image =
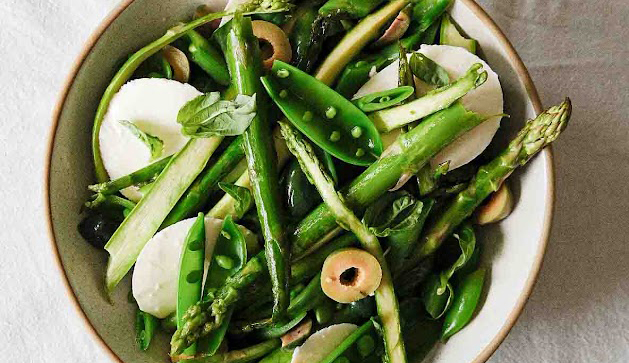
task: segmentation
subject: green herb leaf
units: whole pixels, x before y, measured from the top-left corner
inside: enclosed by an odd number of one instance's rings
[[[468,263],[474,252],[476,243],[475,233],[473,227],[468,223],[460,228],[458,232],[452,235],[458,240],[461,253],[458,258],[451,267],[440,273],[439,278],[439,285],[437,291],[440,295],[444,293],[447,287],[449,281],[456,271],[460,269]]]
[[[237,215],[238,219],[243,217],[246,212],[251,208],[254,202],[250,190],[244,187],[229,183],[219,182],[218,185],[221,189],[232,197],[236,200],[235,207],[235,211]]]
[[[437,293],[440,286],[440,281],[439,276],[432,274],[426,282],[423,289],[422,298],[426,310],[433,319],[439,319],[447,312],[452,303],[454,292],[451,284],[447,283],[446,288],[441,294]]]
[[[138,126],[131,122],[126,120],[120,120],[119,123],[128,129],[135,136],[141,141],[149,148],[151,155],[151,160],[155,160],[159,158],[162,154],[163,150],[163,141],[157,137],[149,134],[141,130]]]
[[[380,237],[386,237],[388,251],[387,257],[390,267],[394,272],[403,265],[404,261],[419,241],[419,237],[426,219],[435,201],[429,199],[423,202],[418,200],[406,191],[399,191],[392,193],[388,193],[367,209],[363,218],[363,222],[367,225],[371,232]]]
[[[239,94],[233,101],[220,100],[220,92],[211,92],[206,94],[196,97],[184,105],[180,110],[177,117],[177,122],[182,124],[182,134],[192,137],[233,136],[242,134],[248,128],[256,114],[256,94],[251,96]]]
[[[428,84],[440,87],[448,85],[450,82],[449,76],[446,70],[430,59],[421,53],[416,52],[411,56],[409,64],[412,74]]]
[[[404,191],[388,193],[367,209],[362,220],[368,227],[370,231],[379,237],[385,237],[389,236],[393,233],[407,228],[415,223],[419,214],[423,207],[423,203]]]

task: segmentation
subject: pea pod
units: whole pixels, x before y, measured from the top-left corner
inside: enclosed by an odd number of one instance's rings
[[[138,309],[136,316],[136,340],[140,349],[144,351],[148,349],[152,339],[155,333],[158,323],[158,319],[153,316]]]
[[[189,307],[194,305],[201,299],[202,289],[202,281],[204,269],[205,251],[205,226],[203,213],[200,213],[188,233],[185,240],[183,250],[181,254],[181,265],[179,274],[177,296],[177,306],[176,311],[178,328],[182,327],[183,317]],[[184,354],[194,355],[196,352],[196,345],[193,345],[184,351]]]
[[[241,231],[233,221],[231,216],[227,216],[224,221],[221,232],[214,248],[204,287],[204,299],[210,299],[214,292],[223,285],[226,280],[241,269],[245,264],[247,260],[247,248],[245,238]],[[212,354],[216,352],[222,342],[228,327],[233,310],[231,309],[226,313],[226,317],[221,326],[212,332],[207,336],[199,340],[199,350],[208,354]]]
[[[355,105],[365,112],[371,112],[391,107],[400,103],[414,94],[414,88],[411,86],[402,86],[393,89],[372,93],[352,101]]]
[[[451,308],[445,316],[441,337],[442,341],[447,339],[462,329],[471,319],[477,307],[483,289],[486,270],[484,268],[480,268],[463,278],[457,286],[454,301]]]
[[[382,152],[382,143],[379,133],[365,114],[348,100],[318,80],[297,68],[276,60],[273,65],[271,75],[262,78],[262,82],[274,101],[290,121],[303,133],[326,152],[348,163],[358,165],[369,165],[375,161]]]

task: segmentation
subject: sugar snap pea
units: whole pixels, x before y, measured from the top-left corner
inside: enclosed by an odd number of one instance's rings
[[[179,274],[177,296],[177,324],[179,329],[182,325],[183,317],[188,308],[194,305],[201,299],[202,289],[202,281],[204,268],[205,246],[205,225],[203,212],[199,214],[189,231],[186,237],[181,255],[181,265]],[[192,355],[196,353],[196,345],[192,345],[184,351],[184,354]]]
[[[403,86],[392,89],[373,93],[372,93],[352,101],[355,105],[365,112],[371,112],[387,108],[398,104],[410,97],[414,92],[414,88],[411,86]]]
[[[158,323],[158,319],[153,316],[138,309],[136,316],[136,340],[141,350],[145,351],[148,349],[152,339],[155,333]]]
[[[271,74],[262,78],[263,83],[271,97],[290,121],[309,138],[326,152],[348,163],[359,165],[369,165],[377,159],[382,151],[382,142],[379,134],[371,122],[362,111],[349,101],[315,78],[300,70],[283,62],[276,60],[273,65]]]
[[[245,238],[242,232],[233,221],[231,216],[227,216],[224,221],[221,232],[215,246],[204,286],[204,299],[209,300],[218,288],[222,286],[226,280],[240,270],[245,264],[247,260],[247,248]],[[228,327],[233,308],[226,313],[226,317],[220,327],[199,340],[198,345],[199,350],[208,354],[212,354],[216,352],[222,342]]]
[[[483,289],[486,270],[481,267],[462,279],[456,288],[455,297],[452,306],[445,316],[441,337],[442,341],[447,339],[462,329],[471,319],[477,307]]]

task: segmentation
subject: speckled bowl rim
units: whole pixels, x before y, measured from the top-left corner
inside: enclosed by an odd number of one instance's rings
[[[50,169],[55,137],[60,117],[71,87],[79,71],[87,57],[97,42],[115,19],[136,0],[123,0],[106,17],[88,39],[72,67],[59,95],[53,114],[46,156],[44,171],[44,205],[48,231],[56,265],[61,275],[66,291],[70,298],[71,302],[95,339],[103,349],[116,362],[125,363],[108,345],[95,328],[80,305],[63,266],[55,238],[52,220],[50,194]],[[551,229],[555,202],[555,178],[552,148],[547,146],[540,155],[546,160],[547,186],[546,205],[541,240],[535,258],[533,266],[514,308],[508,316],[503,326],[489,343],[476,357],[471,363],[485,363],[504,340],[520,316],[537,280],[538,275],[541,269]],[[490,32],[494,35],[505,52],[511,65],[515,70],[520,81],[524,87],[536,113],[542,112],[543,108],[538,93],[526,67],[511,43],[503,32],[488,14],[473,0],[457,0],[464,3],[485,25]]]

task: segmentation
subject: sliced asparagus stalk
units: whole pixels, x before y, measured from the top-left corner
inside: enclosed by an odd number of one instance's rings
[[[475,209],[492,193],[499,189],[502,184],[516,168],[525,164],[547,145],[554,141],[566,127],[571,115],[571,101],[567,98],[564,102],[545,111],[532,120],[528,121],[518,134],[510,143],[505,150],[489,163],[480,168],[467,188],[458,194],[447,207],[431,220],[420,242],[401,272],[406,271],[416,265],[419,261],[435,252],[452,231],[466,219],[471,216]]]
[[[402,105],[375,112],[369,116],[380,132],[385,133],[432,114],[449,106],[465,95],[470,91],[482,85],[487,80],[487,72],[483,71],[481,63],[472,65],[465,75],[450,85],[440,88],[420,98]]]
[[[222,137],[200,138],[192,139],[175,155],[155,181],[151,188],[135,207],[112,236],[105,248],[110,253],[106,275],[106,288],[109,294],[132,267],[143,247],[158,230],[160,226],[176,203],[204,168],[212,154],[220,144]]]
[[[177,203],[161,226],[163,228],[189,217],[200,211],[205,205],[213,192],[218,189],[218,182],[222,179],[241,161],[244,156],[244,151],[242,147],[242,137],[238,137],[233,141],[213,165],[202,172]]]
[[[397,299],[395,295],[391,275],[379,241],[345,204],[340,195],[335,189],[333,181],[325,172],[323,167],[315,155],[311,146],[294,127],[288,123],[280,121],[280,128],[290,151],[295,155],[305,173],[318,190],[322,198],[335,218],[338,224],[354,233],[364,249],[376,258],[382,269],[382,278],[379,286],[375,292],[375,296],[379,317],[383,325],[387,359],[390,363],[406,363],[406,355],[403,341],[401,337],[401,329]]]

